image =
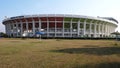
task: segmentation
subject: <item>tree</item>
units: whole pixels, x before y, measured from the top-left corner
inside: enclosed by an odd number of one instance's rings
[[[120,34],[117,30],[117,32],[110,33],[113,34],[116,36],[116,40],[119,40],[119,36]]]
[[[2,32],[0,32],[0,37],[8,37],[7,34],[6,34]]]

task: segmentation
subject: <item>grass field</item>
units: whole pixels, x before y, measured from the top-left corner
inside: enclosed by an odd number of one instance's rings
[[[120,43],[119,41],[111,40],[74,40],[54,39],[45,39],[41,41],[37,39],[23,39],[25,40],[19,39],[13,39],[1,38],[0,41],[0,68],[120,68]]]

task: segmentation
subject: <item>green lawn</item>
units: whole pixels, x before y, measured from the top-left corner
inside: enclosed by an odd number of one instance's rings
[[[75,40],[70,40],[58,39],[60,40],[52,39],[46,39],[39,41],[41,40],[35,39],[23,39],[25,40],[19,39],[13,39],[1,38],[0,41],[0,68],[120,68],[120,43],[119,41],[109,40]]]

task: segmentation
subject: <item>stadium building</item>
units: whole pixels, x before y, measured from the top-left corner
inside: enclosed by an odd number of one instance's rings
[[[113,18],[109,17],[94,17],[88,16],[76,15],[60,14],[40,14],[38,15],[29,15],[17,16],[4,19],[2,23],[5,25],[6,33],[9,37],[24,37],[22,36],[29,37],[37,37],[37,32],[42,32],[42,37],[51,38],[55,37],[56,38],[82,38],[86,37],[93,38],[99,38],[112,37],[111,33],[114,32],[118,25],[118,21]]]

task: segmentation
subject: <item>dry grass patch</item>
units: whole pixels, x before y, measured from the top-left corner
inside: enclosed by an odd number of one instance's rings
[[[82,68],[80,67],[85,68],[119,68],[120,66],[120,42],[117,42],[113,40],[65,40],[47,39],[47,40],[45,39],[41,41],[37,39],[24,39],[26,40],[18,39],[6,39],[2,38],[1,40],[0,38],[0,68]]]

